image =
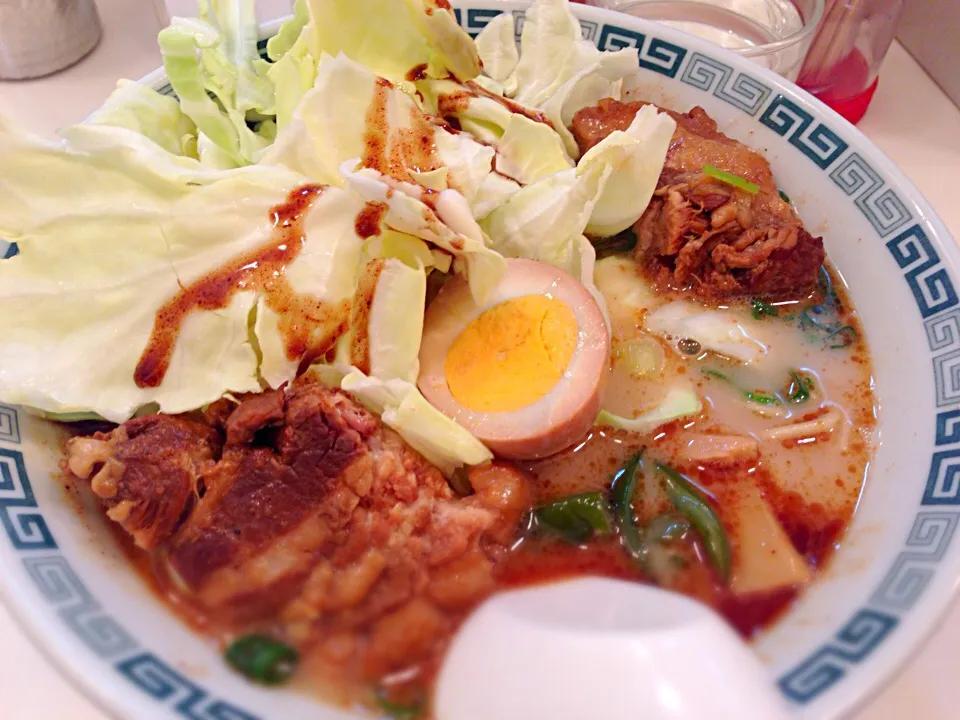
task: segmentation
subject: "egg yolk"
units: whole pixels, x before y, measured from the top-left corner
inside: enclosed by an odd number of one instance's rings
[[[502,412],[516,410],[534,402],[550,391],[561,378],[576,349],[578,329],[576,319],[571,309],[561,301],[545,295],[531,294],[504,301],[485,311],[469,323],[450,346],[444,362],[444,371],[450,392],[460,404],[472,410],[486,412]]]

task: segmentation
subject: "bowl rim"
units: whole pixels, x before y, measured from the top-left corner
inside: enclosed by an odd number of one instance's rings
[[[619,20],[620,24],[650,26],[646,32],[659,31],[666,37],[678,36],[688,49],[725,60],[737,70],[747,63],[750,74],[762,79],[777,92],[789,99],[817,119],[825,119],[869,153],[870,160],[881,176],[890,179],[901,188],[901,194],[917,212],[916,222],[933,228],[931,240],[949,272],[948,282],[960,277],[960,250],[948,229],[919,190],[869,138],[830,108],[795,84],[771,71],[747,61],[744,56],[679,30],[660,26],[649,20],[628,16],[604,8],[572,4],[573,13],[581,20],[594,21],[599,25]],[[39,649],[75,687],[114,717],[123,717],[135,709],[145,709],[150,716],[159,715],[149,698],[130,685],[111,681],[116,671],[109,665],[102,671],[84,668],[72,662],[78,651],[66,649],[63,637],[45,627],[51,623],[23,601],[23,593],[15,594],[9,572],[0,565],[0,598]],[[832,689],[831,716],[845,716],[885,688],[886,682],[906,665],[940,624],[960,591],[960,574],[953,577],[949,589],[926,593],[923,599],[925,612],[909,611],[912,631],[904,637],[903,630],[889,645],[898,647],[879,667],[876,658],[870,667],[876,668],[869,680],[850,681]],[[461,10],[474,9],[484,12],[484,22],[501,12],[521,11],[530,4],[522,1],[495,2],[491,0],[451,0],[459,20]],[[286,18],[282,17],[260,25],[261,43],[272,36]],[[141,78],[138,82],[159,88],[166,78],[162,67]],[[94,680],[101,678],[109,681],[100,685]]]

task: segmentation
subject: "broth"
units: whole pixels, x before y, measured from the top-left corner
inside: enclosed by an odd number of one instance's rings
[[[643,315],[674,299],[669,293],[656,298],[643,312],[608,301],[614,345],[636,341],[656,343],[664,365],[656,372],[638,375],[627,371],[614,350],[602,404],[605,409],[631,418],[659,403],[671,382],[691,381],[705,401],[700,416],[667,424],[647,436],[597,426],[579,443],[558,455],[522,466],[533,476],[537,502],[542,503],[583,491],[606,491],[617,468],[631,455],[643,450],[647,458],[663,461],[686,473],[713,501],[732,544],[734,585],[748,549],[740,546],[748,523],[741,511],[756,512],[755,496],[761,497],[796,552],[813,571],[821,569],[834,552],[852,516],[869,466],[876,416],[871,369],[861,331],[846,296],[830,289],[837,297],[845,323],[856,331],[856,341],[839,349],[801,332],[796,316],[799,309],[824,302],[823,292],[779,305],[777,317],[753,318],[750,306],[725,308],[763,339],[767,350],[762,362],[742,368],[709,352],[686,356],[675,347],[682,338],[667,340],[642,331]],[[768,586],[746,592],[733,592],[696,562],[673,578],[676,588],[700,598],[722,613],[744,636],[751,636],[783,612],[802,590],[804,584],[780,584],[772,577]],[[504,567],[508,584],[590,574],[650,580],[634,565],[610,562],[606,552],[592,545],[555,547],[558,541],[533,534],[518,546]],[[809,401],[786,408],[789,418],[765,416],[742,396],[744,389],[767,393],[783,390],[792,370],[799,370],[813,382]],[[698,461],[689,450],[703,435],[744,438],[757,444],[756,458],[740,462]],[[771,429],[791,421],[815,420],[824,409],[839,414],[840,424],[832,431],[789,440],[766,437]],[[653,487],[647,471],[647,486],[633,506],[642,523],[669,509],[666,499]],[[738,388],[702,371],[717,369],[736,382]]]

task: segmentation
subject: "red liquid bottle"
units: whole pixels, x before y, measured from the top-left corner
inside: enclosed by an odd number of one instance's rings
[[[853,123],[858,122],[865,113],[878,83],[878,70],[894,37],[897,23],[903,10],[904,0],[826,0],[824,13],[810,46],[796,83],[817,97]]]

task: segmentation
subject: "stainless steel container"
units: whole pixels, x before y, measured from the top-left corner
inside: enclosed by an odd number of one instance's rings
[[[76,63],[95,48],[101,37],[101,26],[94,0],[0,0],[0,79],[26,79],[50,74]]]

